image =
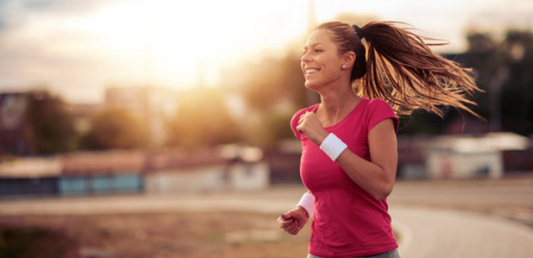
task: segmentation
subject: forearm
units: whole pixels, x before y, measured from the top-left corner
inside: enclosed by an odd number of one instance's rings
[[[360,157],[348,149],[346,149],[336,160],[350,178],[362,188],[380,200],[385,200],[392,191],[394,183],[396,167],[386,168],[382,167],[375,163],[366,160]]]
[[[398,157],[397,148],[396,136],[393,119],[386,119],[380,122],[371,129],[368,135],[368,141],[370,161],[364,159],[350,151],[346,143],[333,133],[328,133],[320,124],[313,113],[306,113],[305,117],[301,118],[300,124],[297,128],[316,144],[334,161],[339,163],[349,177],[356,183],[368,192],[380,200],[384,200],[392,191],[396,173]],[[309,122],[306,117],[309,117]]]

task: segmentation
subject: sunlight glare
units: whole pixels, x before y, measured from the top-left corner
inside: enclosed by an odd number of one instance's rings
[[[168,0],[150,1],[135,0],[135,1],[119,2],[105,6],[88,19],[76,25],[99,35],[101,45],[105,47],[110,59],[123,60],[120,64],[126,68],[144,72],[130,76],[153,83],[171,83],[170,87],[187,87],[202,81],[214,83],[221,67],[246,58],[253,58],[257,50],[270,44],[270,47],[284,44],[300,32],[292,27],[283,29],[287,19],[300,19],[300,31],[305,28],[306,16],[304,9],[299,16],[293,5],[285,10],[281,0],[278,4],[266,3],[247,3],[247,1],[189,1],[185,2]],[[272,19],[273,14],[283,18],[277,21]],[[204,75],[208,78],[198,78]]]

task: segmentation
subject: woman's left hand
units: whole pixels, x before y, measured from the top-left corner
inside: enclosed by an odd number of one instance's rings
[[[292,235],[296,235],[302,229],[309,219],[309,215],[303,207],[299,206],[298,207],[286,213],[279,215],[281,216],[277,219],[280,228],[284,230],[288,233]]]
[[[320,145],[324,140],[327,137],[328,133],[322,125],[319,120],[315,113],[311,112],[307,112],[300,116],[299,123],[296,129],[300,132],[304,134],[312,141],[316,144],[320,146]]]

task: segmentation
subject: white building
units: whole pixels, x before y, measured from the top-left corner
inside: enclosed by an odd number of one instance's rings
[[[262,190],[268,188],[270,184],[270,170],[268,165],[263,159],[262,153],[259,149],[251,147],[240,147],[232,145],[232,147],[224,147],[221,149],[214,149],[193,153],[167,151],[159,153],[152,153],[148,163],[152,169],[144,177],[144,189],[147,194],[192,193],[226,191],[251,191]]]
[[[426,169],[428,178],[437,179],[462,178],[484,177],[499,178],[503,176],[504,172],[503,170],[504,166],[503,162],[502,151],[509,150],[524,150],[528,148],[529,140],[525,137],[510,133],[491,133],[482,137],[462,136],[447,136],[439,137],[430,142],[426,150]]]

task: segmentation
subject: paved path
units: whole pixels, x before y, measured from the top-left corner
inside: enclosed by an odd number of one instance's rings
[[[469,212],[420,208],[410,208],[392,207],[391,212],[394,221],[393,226],[400,232],[401,238],[400,254],[405,258],[493,258],[529,258],[533,257],[533,229],[517,222],[495,216]]]
[[[492,215],[477,213],[440,209],[422,208],[410,205],[392,204],[391,209],[393,225],[399,232],[401,236],[401,243],[400,252],[403,258],[437,258],[441,257],[452,258],[488,258],[495,257],[529,258],[533,257],[533,228],[517,222]],[[137,213],[156,212],[198,212],[238,211],[277,214],[292,208],[299,198],[304,190],[300,187],[275,188],[275,189],[259,193],[237,194],[230,193],[224,194],[219,194],[179,196],[129,196],[68,198],[10,201],[0,201],[0,216],[33,215],[79,214],[93,214],[127,212]]]

